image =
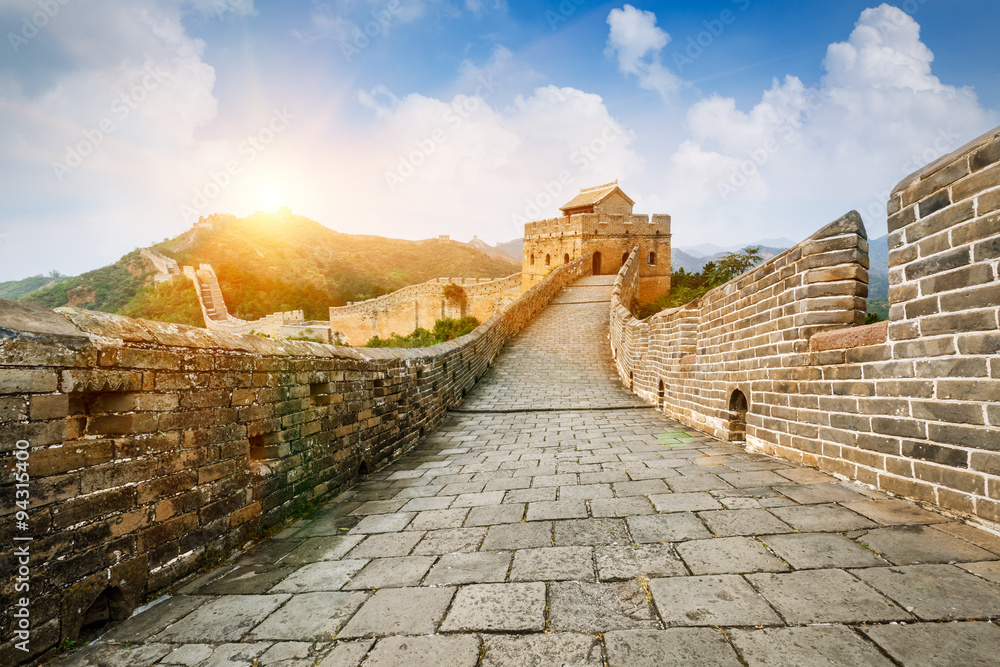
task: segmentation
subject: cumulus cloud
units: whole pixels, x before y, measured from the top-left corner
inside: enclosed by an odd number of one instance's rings
[[[817,86],[809,87],[794,75],[775,80],[748,111],[739,108],[734,99],[712,94],[692,105],[686,116],[690,138],[673,155],[656,203],[670,208],[677,219],[696,220],[700,240],[709,240],[713,235],[736,234],[748,242],[761,235],[803,238],[824,222],[854,208],[861,212],[873,238],[886,233],[884,204],[891,188],[906,175],[997,124],[997,114],[981,107],[973,90],[943,84],[932,72],[933,54],[920,39],[920,27],[914,19],[896,7],[884,4],[863,11],[847,41],[829,45],[824,63],[825,74]]]
[[[569,87],[543,86],[526,95],[515,95],[509,105],[497,103],[497,89],[486,86],[445,100],[411,93],[398,99],[384,88],[366,95],[374,116],[373,133],[365,137],[365,154],[372,156],[343,177],[353,193],[362,193],[348,218],[361,217],[374,222],[375,233],[413,238],[446,232],[461,240],[475,235],[498,242],[521,235],[525,221],[557,215],[559,206],[573,197],[581,187],[641,172],[643,162],[632,146],[635,137],[610,114],[601,97]]]
[[[658,93],[665,98],[680,86],[681,80],[661,64],[660,52],[671,40],[670,35],[656,25],[656,17],[653,12],[641,10],[627,4],[621,9],[612,9],[607,18],[607,22],[610,27],[605,53],[607,57],[617,58],[619,70],[624,74],[636,76],[641,87]]]

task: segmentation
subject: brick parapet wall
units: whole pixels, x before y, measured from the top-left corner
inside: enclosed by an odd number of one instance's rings
[[[589,272],[589,256],[566,266],[465,337],[429,348],[364,350],[294,341],[277,341],[72,309],[51,310],[0,300],[0,411],[2,422],[0,492],[14,499],[17,441],[27,441],[30,505],[27,531],[16,529],[16,506],[0,504],[2,544],[3,637],[11,637],[15,535],[30,535],[32,648],[42,652],[77,636],[84,611],[110,586],[120,589],[131,608],[151,593],[197,570],[205,553],[229,554],[254,533],[278,523],[306,502],[326,498],[414,445],[482,376],[508,338],[522,328],[564,286]],[[6,643],[0,650],[0,664],[15,664],[30,658]]]
[[[742,437],[741,415],[731,402],[737,389],[749,399],[744,433],[749,447],[835,472],[896,494],[930,502],[993,523],[1000,523],[1000,302],[1000,193],[1000,132],[995,130],[907,179],[896,188],[890,201],[890,322],[863,327],[868,264],[865,232],[856,214],[847,215],[804,242],[686,306],[638,322],[625,310],[622,296],[613,299],[611,314],[613,352],[623,381],[632,384],[637,394],[681,421],[722,438]],[[627,295],[634,278],[627,265],[619,275],[617,295]]]
[[[351,344],[362,345],[375,335],[386,339],[393,333],[405,336],[419,327],[431,330],[435,321],[444,317],[461,317],[463,313],[484,321],[517,297],[521,290],[521,273],[499,279],[441,278],[402,288],[392,293],[350,305],[329,308],[331,330],[342,332]],[[465,304],[447,302],[443,296],[443,288],[451,282],[463,287],[466,297]]]

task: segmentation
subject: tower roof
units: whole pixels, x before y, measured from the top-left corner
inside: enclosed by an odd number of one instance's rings
[[[632,204],[635,203],[618,186],[618,181],[616,180],[610,183],[581,189],[580,193],[569,202],[560,208],[563,213],[567,214],[571,211],[582,208],[593,206],[603,200],[616,191]]]

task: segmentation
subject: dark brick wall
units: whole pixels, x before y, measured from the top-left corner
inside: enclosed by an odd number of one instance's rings
[[[24,594],[14,591],[16,535],[30,536],[31,645],[35,655],[77,635],[84,611],[110,586],[119,588],[133,607],[149,594],[198,569],[206,552],[224,555],[243,545],[257,531],[274,525],[308,501],[326,498],[409,448],[463,397],[490,365],[505,341],[541,310],[562,287],[590,271],[589,255],[561,268],[466,337],[429,348],[409,350],[352,348],[240,336],[72,309],[51,310],[0,300],[0,516],[3,635],[0,664],[15,664],[31,657],[12,649],[13,602]],[[31,502],[27,530],[17,529],[15,499],[16,441],[28,441]]]
[[[852,212],[783,254],[685,306],[638,322],[625,307],[634,291],[633,256],[621,272],[611,310],[613,351],[623,382],[679,420],[724,439],[743,439],[742,415],[730,405],[736,390],[748,397],[745,436],[748,447],[829,470],[889,492],[929,502],[994,523],[1000,523],[1000,283],[1000,131],[995,130],[902,181],[888,201],[890,240],[890,322],[864,327],[868,261],[866,233],[857,214]]]

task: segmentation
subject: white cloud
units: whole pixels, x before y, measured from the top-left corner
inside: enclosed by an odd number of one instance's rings
[[[616,57],[619,69],[623,73],[637,76],[640,86],[645,89],[655,91],[665,98],[680,86],[681,80],[662,65],[659,52],[671,41],[670,35],[656,26],[656,17],[653,12],[641,10],[627,4],[621,9],[612,9],[607,18],[610,29],[605,54],[609,57]]]
[[[611,116],[601,97],[568,87],[542,86],[527,95],[516,95],[508,106],[496,103],[497,90],[486,87],[473,94],[460,94],[446,100],[412,94],[397,99],[385,88],[367,96],[375,117],[373,133],[364,137],[363,153],[371,157],[357,161],[349,173],[338,177],[356,197],[340,217],[345,220],[364,220],[369,232],[417,239],[445,232],[461,240],[476,235],[494,242],[520,236],[525,220],[558,215],[558,206],[572,198],[580,187],[638,173],[643,164],[632,145],[634,136]]]
[[[793,75],[774,83],[747,112],[738,108],[735,99],[713,95],[694,104],[686,114],[690,138],[675,153],[652,201],[674,214],[679,243],[705,241],[724,236],[742,242],[765,236],[806,237],[822,224],[854,207],[862,213],[872,238],[886,234],[884,204],[891,187],[908,174],[997,124],[997,114],[981,107],[973,90],[946,85],[931,73],[932,53],[920,40],[920,25],[899,9],[885,4],[863,11],[848,41],[829,45],[824,63],[826,73],[817,87],[809,88]]]

